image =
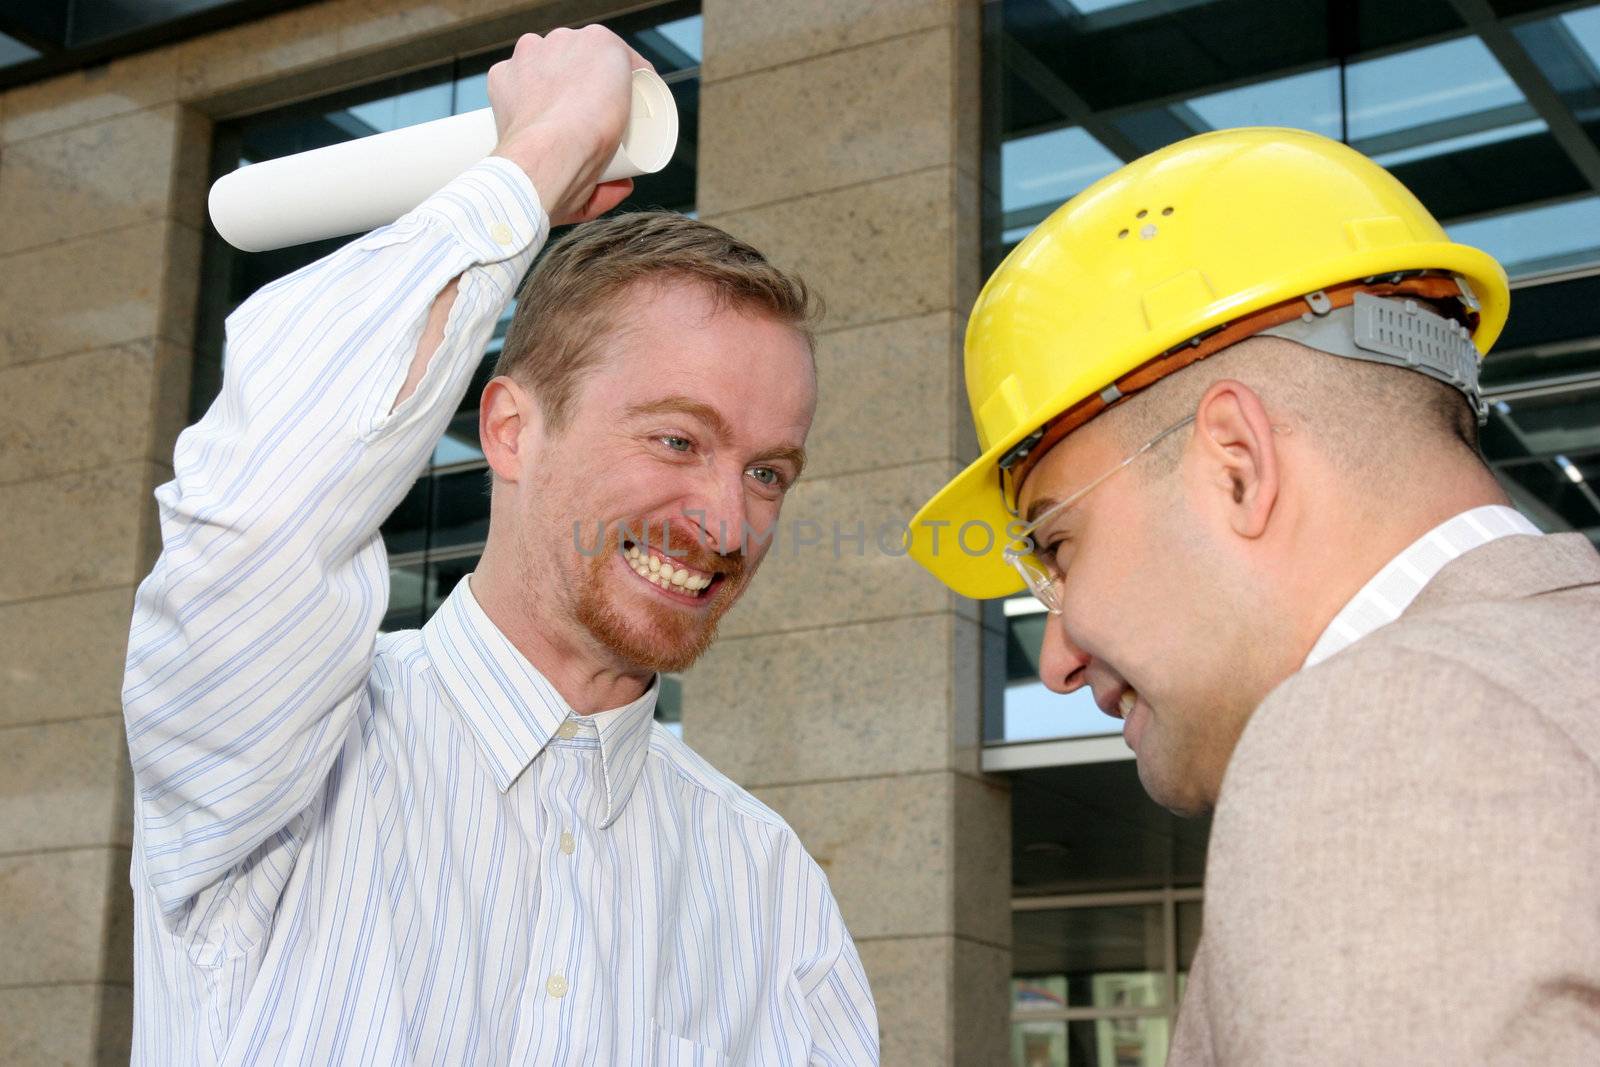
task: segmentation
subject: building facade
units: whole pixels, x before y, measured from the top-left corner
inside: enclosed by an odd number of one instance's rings
[[[801,0],[708,0],[626,5],[588,0],[322,0],[292,4],[192,2],[193,17],[164,25],[100,27],[77,25],[42,25],[30,4],[0,3],[0,534],[0,859],[0,1063],[126,1063],[131,1015],[130,779],[117,695],[133,591],[159,549],[151,489],[169,478],[173,438],[215,395],[224,316],[254,289],[321,253],[317,246],[249,256],[226,248],[204,217],[209,181],[237,165],[484,106],[483,74],[521,32],[605,20],[652,60],[674,88],[684,132],[673,167],[638,184],[634,204],[691,212],[751,241],[811,281],[828,307],[818,346],[821,399],[806,477],[790,497],[784,529],[814,522],[819,544],[778,546],[706,659],[667,684],[664,711],[696,749],[788,819],[827,872],[873,983],[887,1064],[1160,1067],[1200,928],[1206,823],[1172,818],[1145,799],[1112,723],[1081,702],[1042,693],[1035,659],[1044,616],[1026,599],[982,606],[951,595],[906,559],[875,544],[976,454],[959,365],[964,317],[987,270],[1054,207],[1122,162],[1197,131],[1246,123],[1301,126],[1349,141],[1406,180],[1455,236],[1501,257],[1516,279],[1511,322],[1483,375],[1493,409],[1483,449],[1517,504],[1545,529],[1600,530],[1600,4],[1522,0],[1421,0],[1403,5],[1312,0]],[[424,475],[383,531],[391,556],[390,628],[417,626],[477,559],[488,514],[471,397]]]

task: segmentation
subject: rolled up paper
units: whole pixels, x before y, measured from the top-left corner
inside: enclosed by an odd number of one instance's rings
[[[217,179],[208,195],[212,224],[227,242],[242,251],[259,252],[336,236],[365,232],[398,219],[494,150],[498,137],[492,110],[487,108],[246,166]],[[631,111],[620,147],[599,180],[606,181],[658,172],[670,161],[677,143],[678,115],[670,89],[652,70],[633,71]]]

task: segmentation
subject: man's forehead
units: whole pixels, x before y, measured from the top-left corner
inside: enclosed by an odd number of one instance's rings
[[[1019,512],[1028,523],[1069,496],[1094,475],[1099,454],[1106,447],[1100,439],[1103,435],[1095,432],[1096,422],[1092,421],[1073,431],[1049,449],[1033,468],[1019,488],[1017,499]]]

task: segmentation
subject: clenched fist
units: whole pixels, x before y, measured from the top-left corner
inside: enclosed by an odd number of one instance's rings
[[[594,24],[580,29],[557,29],[544,36],[525,34],[518,40],[511,57],[489,68],[487,84],[499,136],[494,154],[515,162],[528,174],[552,223],[560,224],[594,219],[619,204],[632,190],[632,180],[625,179],[599,184],[598,179],[618,148],[629,118],[632,70],[652,66],[609,29]]]

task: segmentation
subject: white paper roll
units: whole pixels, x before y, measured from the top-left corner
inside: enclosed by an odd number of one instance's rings
[[[394,221],[493,151],[498,138],[492,110],[487,108],[243,167],[215,181],[209,196],[210,217],[221,236],[239,250],[256,252],[370,230]],[[632,104],[626,132],[601,181],[658,172],[669,162],[677,144],[678,114],[669,88],[652,70],[633,71]]]

